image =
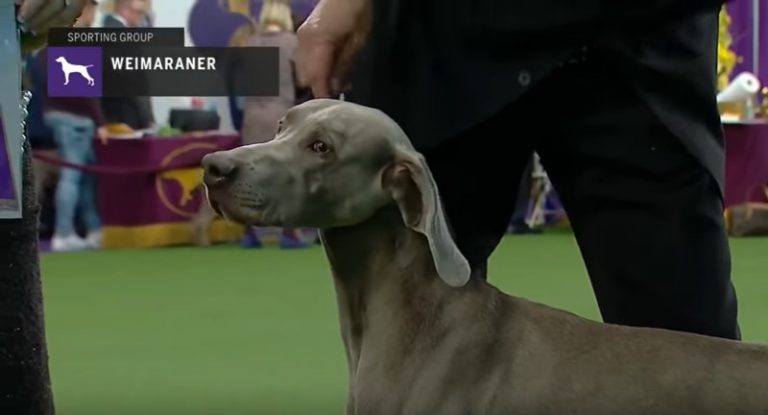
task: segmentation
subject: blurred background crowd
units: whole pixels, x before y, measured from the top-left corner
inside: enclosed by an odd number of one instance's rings
[[[245,247],[259,247],[274,242],[285,248],[309,247],[316,243],[316,233],[310,229],[246,229],[218,220],[203,201],[199,160],[207,152],[271,140],[279,118],[292,106],[311,98],[309,90],[299,83],[292,58],[296,43],[296,31],[315,6],[315,0],[92,0],[77,24],[82,27],[185,27],[187,46],[212,47],[245,47],[272,46],[281,49],[279,96],[271,97],[143,97],[121,98],[48,98],[46,92],[46,49],[30,56],[25,65],[25,85],[34,93],[30,108],[29,132],[35,156],[36,185],[42,206],[41,233],[44,248],[56,251],[74,251],[105,248],[143,248],[187,244],[208,245],[220,242],[239,242]],[[567,219],[535,154],[525,172],[509,231],[518,234],[540,233],[542,225],[565,223]],[[732,46],[745,34],[731,34],[731,16],[723,8],[720,38],[720,90],[725,89],[746,64]],[[743,104],[723,103],[724,116],[746,117]],[[760,115],[768,110],[751,106],[750,113]],[[743,194],[738,184],[730,187]]]
[[[97,179],[100,175],[132,175],[141,180],[161,172],[124,171],[117,173],[98,169],[96,154],[100,148],[107,153],[118,151],[117,145],[109,146],[112,140],[140,139],[144,141],[165,138],[171,143],[170,151],[182,149],[189,137],[219,145],[223,138],[244,137],[238,142],[227,141],[224,147],[267,141],[273,136],[278,121],[289,107],[308,99],[308,91],[296,82],[295,70],[291,58],[296,45],[295,31],[311,10],[314,2],[260,1],[165,1],[155,5],[149,0],[90,0],[77,24],[81,27],[127,28],[146,27],[186,27],[188,46],[227,47],[271,46],[280,48],[280,94],[275,97],[187,97],[165,98],[139,97],[115,98],[48,98],[46,92],[46,49],[41,50],[26,61],[25,70],[27,86],[34,93],[30,107],[29,134],[36,157],[36,187],[43,206],[41,237],[49,242],[53,251],[72,251],[101,248],[104,244],[105,226],[100,208]],[[141,234],[141,226],[176,220],[190,222],[191,237],[167,235],[154,242],[137,234],[129,240],[145,239],[156,246],[191,241],[204,245],[210,244],[209,231],[215,216],[199,198],[199,178],[191,161],[181,169],[167,169],[165,176],[176,180],[183,193],[195,192],[194,201],[181,208],[195,213],[196,222],[183,213],[174,218],[143,218],[144,223],[130,224]],[[242,231],[242,246],[257,247],[271,238],[287,248],[312,246],[316,239],[313,230],[264,230],[246,229]],[[142,198],[141,194],[120,193],[117,198]],[[147,163],[147,159],[134,161],[136,165]],[[113,244],[132,244],[118,239]],[[133,147],[152,145],[134,142]],[[188,172],[194,183],[189,184]],[[231,233],[224,239],[233,239]]]
[[[150,158],[130,155],[138,152],[183,153],[189,144],[211,144],[216,149],[268,141],[273,137],[278,121],[289,108],[310,98],[309,90],[298,82],[292,57],[296,46],[296,30],[312,10],[315,0],[234,0],[162,1],[154,3],[150,0],[91,0],[77,24],[81,27],[125,28],[130,27],[185,27],[188,46],[213,47],[277,47],[281,50],[279,95],[274,97],[212,97],[48,98],[46,92],[46,49],[41,50],[27,60],[25,70],[27,86],[34,93],[30,108],[29,132],[35,154],[36,186],[43,208],[41,234],[45,246],[55,251],[75,251],[108,247],[150,247],[191,243],[206,245],[216,242],[239,240],[244,247],[258,247],[273,241],[285,248],[309,247],[316,243],[316,233],[310,229],[237,229],[233,224],[221,225],[202,199],[200,189],[200,171],[194,168],[205,151],[196,151],[180,165],[162,165],[141,169],[154,163]],[[528,197],[523,197],[510,229],[514,233],[536,233],[526,222],[529,205]],[[145,202],[134,209],[147,212],[142,218],[125,219],[131,209],[126,203],[137,198]],[[147,211],[151,198],[160,199],[154,212]],[[527,178],[523,194],[531,190],[532,183]],[[164,138],[163,148],[155,142]],[[115,163],[124,168],[116,172]]]

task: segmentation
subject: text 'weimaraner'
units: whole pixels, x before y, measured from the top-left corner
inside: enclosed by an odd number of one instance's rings
[[[450,236],[434,181],[422,156],[415,151],[400,127],[383,113],[370,108],[334,100],[314,100],[293,108],[284,118],[274,141],[211,154],[204,158],[205,180],[211,205],[220,214],[238,223],[261,226],[318,227],[330,263],[337,293],[342,335],[349,366],[348,414],[365,415],[609,415],[768,415],[768,346],[718,339],[679,332],[602,324],[503,293],[485,281],[470,279],[470,268]]]

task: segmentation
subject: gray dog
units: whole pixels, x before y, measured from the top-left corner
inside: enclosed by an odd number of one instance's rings
[[[349,364],[348,414],[469,415],[674,415],[768,415],[768,347],[677,332],[602,324],[502,293],[487,282],[469,279],[470,268],[450,237],[434,181],[424,161],[395,122],[377,110],[333,100],[314,100],[291,109],[282,121],[275,140],[209,155],[203,160],[209,199],[216,212],[239,223],[262,226],[319,227],[331,267],[337,292],[342,335]]]

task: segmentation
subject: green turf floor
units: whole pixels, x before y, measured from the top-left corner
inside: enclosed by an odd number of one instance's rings
[[[45,255],[42,260],[52,376],[58,415],[322,415],[343,413],[346,368],[338,332],[334,293],[324,257],[320,248],[302,251],[244,250],[237,247],[218,247],[207,249],[189,248]],[[568,233],[507,238],[492,259],[491,280],[506,291],[593,318],[599,316],[574,241]],[[768,239],[733,240],[734,275],[741,302],[741,320],[745,339],[768,342]]]

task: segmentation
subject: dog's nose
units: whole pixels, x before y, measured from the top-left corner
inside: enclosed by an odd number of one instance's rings
[[[219,153],[208,154],[202,159],[202,163],[204,170],[204,183],[209,187],[219,186],[233,179],[237,173],[237,164],[235,160],[227,154],[219,152]]]

